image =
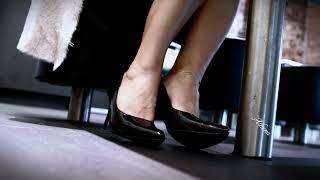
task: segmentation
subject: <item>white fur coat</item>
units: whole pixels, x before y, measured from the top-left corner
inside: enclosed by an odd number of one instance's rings
[[[20,38],[17,48],[21,51],[38,59],[44,60],[54,64],[54,69],[58,68],[66,57],[67,51],[73,34],[76,29],[78,22],[79,16],[82,9],[83,0],[32,0],[30,8],[23,31]]]

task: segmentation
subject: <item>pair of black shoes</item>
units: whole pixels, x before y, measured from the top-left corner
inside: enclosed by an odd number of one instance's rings
[[[229,129],[226,127],[221,125],[210,123],[206,123],[190,113],[184,112],[173,108],[165,87],[162,82],[160,85],[156,113],[164,122],[169,133],[175,140],[188,147],[196,149],[200,149],[212,146],[221,142],[227,138],[229,134]],[[117,96],[117,92],[113,96],[107,118],[104,126],[111,128],[110,129],[115,133],[121,136],[134,141],[138,143],[153,146],[157,146],[163,143],[165,136],[163,132],[155,127],[154,122],[128,115],[119,110],[116,103]]]

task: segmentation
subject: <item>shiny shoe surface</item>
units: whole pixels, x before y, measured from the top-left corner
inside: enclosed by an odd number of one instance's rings
[[[114,133],[120,136],[138,143],[146,145],[155,146],[162,144],[165,139],[165,136],[163,132],[155,127],[154,122],[153,122],[140,118],[129,115],[119,110],[116,104],[117,91],[112,99],[112,100],[108,114],[108,116],[105,123],[107,127],[111,129]]]
[[[161,114],[158,115],[164,120],[167,130],[172,137],[177,141],[182,144],[188,147],[196,149],[201,149],[209,147],[217,144],[221,142],[227,138],[229,134],[229,130],[228,127],[221,125],[202,121],[202,120],[190,113],[178,110],[172,107],[170,100],[165,87],[163,83],[161,83],[159,91],[159,110]]]

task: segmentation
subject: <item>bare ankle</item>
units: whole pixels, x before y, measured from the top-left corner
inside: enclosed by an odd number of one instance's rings
[[[160,74],[147,70],[136,68],[129,68],[129,70],[124,73],[123,78],[127,80],[132,81],[136,79],[142,78],[153,79],[160,79]]]
[[[190,71],[179,71],[173,70],[175,71],[172,71],[164,78],[166,82],[169,82],[170,84],[170,80],[172,82],[182,82],[187,83],[191,86],[199,87],[200,83],[200,81],[198,77],[194,72]]]
[[[134,75],[144,75],[149,74],[156,75],[160,77],[162,69],[162,68],[161,64],[157,65],[153,65],[149,64],[147,65],[139,62],[135,62],[135,60],[131,65],[127,72]]]

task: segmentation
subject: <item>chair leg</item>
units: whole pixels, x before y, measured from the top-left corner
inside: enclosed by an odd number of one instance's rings
[[[296,128],[295,126],[294,133],[294,143],[299,144],[307,144],[308,132],[309,127],[308,124],[304,123],[305,124],[298,124]]]
[[[68,120],[75,121],[85,122],[89,122],[90,118],[91,108],[92,99],[94,90],[91,88],[80,88],[72,87],[68,113]]]
[[[229,122],[231,118],[230,118],[232,115],[228,110],[224,109],[225,110],[220,110],[216,109],[213,113],[212,117],[211,122],[219,124],[226,126],[230,125],[229,124]]]

